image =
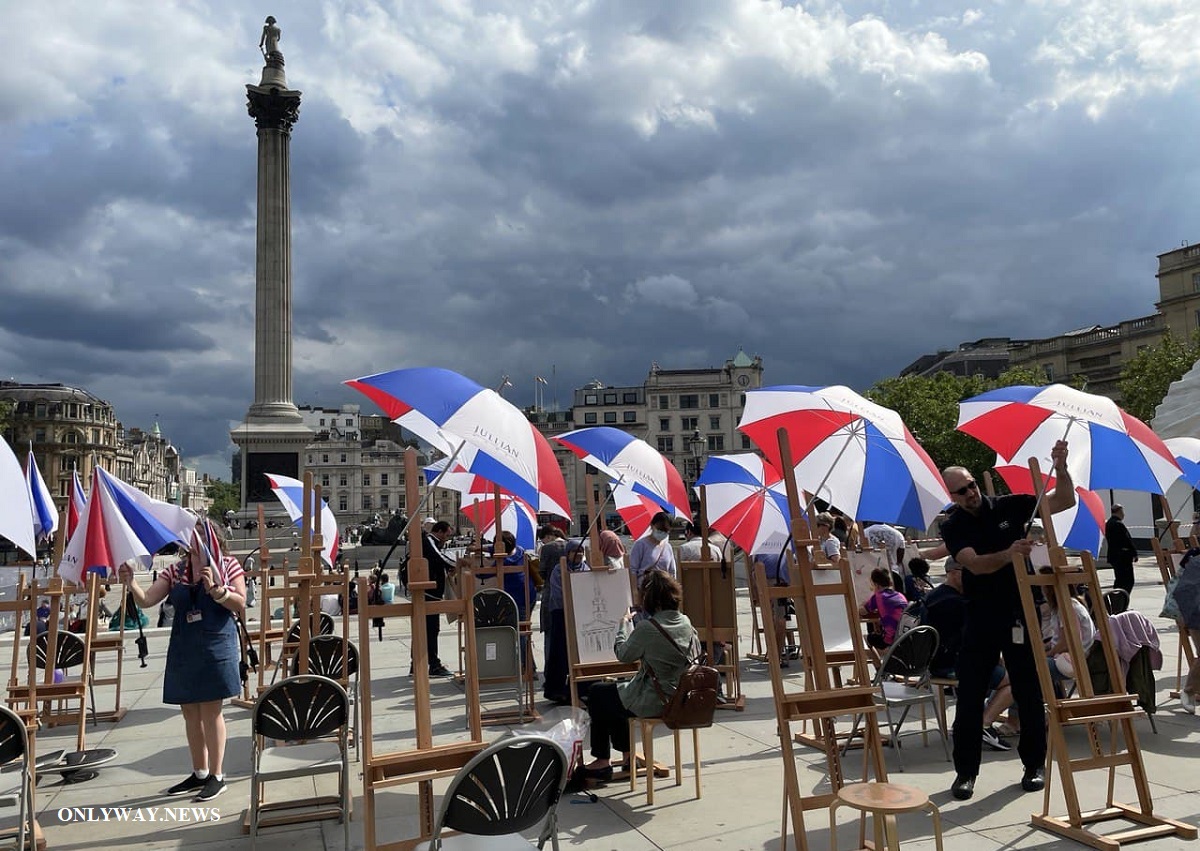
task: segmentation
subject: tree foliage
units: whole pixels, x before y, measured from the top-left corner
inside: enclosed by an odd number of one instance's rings
[[[998,387],[1017,385],[1041,386],[1047,383],[1045,375],[1041,370],[1025,367],[1009,369],[994,380],[977,375],[962,377],[944,371],[929,377],[913,375],[884,379],[869,389],[865,395],[873,401],[898,412],[909,430],[927,451],[939,469],[954,465],[961,465],[978,474],[994,466],[996,453],[975,438],[956,430],[960,402]]]
[[[219,479],[212,480],[206,489],[206,496],[213,501],[208,512],[211,518],[222,520],[227,510],[236,510],[240,508],[240,500],[241,496],[240,485],[232,483],[227,483]]]
[[[1200,358],[1200,331],[1195,332],[1189,340],[1182,340],[1168,330],[1160,344],[1141,350],[1126,365],[1121,373],[1118,385],[1122,396],[1122,407],[1130,414],[1148,423],[1153,419],[1156,409],[1165,397],[1171,384],[1181,378]]]
[[[12,402],[0,401],[0,433],[4,433],[11,424],[11,418],[13,407]]]

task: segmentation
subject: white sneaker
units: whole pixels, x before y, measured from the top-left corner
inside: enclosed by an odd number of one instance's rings
[[[1180,699],[1181,705],[1186,712],[1192,714],[1196,713],[1197,705],[1196,697],[1186,692],[1181,692]]]

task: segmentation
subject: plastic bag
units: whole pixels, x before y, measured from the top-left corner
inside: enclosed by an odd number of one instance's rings
[[[582,761],[584,742],[590,730],[590,717],[585,709],[571,708],[570,716],[559,721],[548,729],[536,730],[524,729],[512,732],[512,736],[543,736],[555,742],[567,757],[568,772],[572,772]]]

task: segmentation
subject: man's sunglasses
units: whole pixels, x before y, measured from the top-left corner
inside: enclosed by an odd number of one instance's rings
[[[950,492],[951,494],[959,496],[965,496],[968,492],[979,489],[976,481],[970,481],[964,486]]]

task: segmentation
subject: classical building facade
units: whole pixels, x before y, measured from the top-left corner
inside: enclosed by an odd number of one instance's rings
[[[30,444],[40,471],[60,511],[66,507],[73,470],[78,470],[83,487],[90,490],[95,467],[100,467],[155,498],[205,512],[210,504],[204,493],[207,481],[185,467],[176,448],[163,436],[157,422],[149,433],[137,428],[126,429],[118,419],[111,404],[82,389],[59,384],[24,384],[5,380],[0,383],[0,400],[14,405],[10,424],[4,435],[22,462]]]

